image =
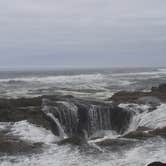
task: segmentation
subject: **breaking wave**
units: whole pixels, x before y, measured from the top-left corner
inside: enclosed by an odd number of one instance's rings
[[[15,136],[17,136],[21,139],[27,141],[36,143],[38,142],[49,143],[57,141],[59,138],[55,136],[52,132],[41,127],[39,127],[30,123],[25,120],[26,121],[21,121],[13,123],[4,122],[0,122],[0,130],[10,129],[10,133]]]
[[[159,106],[154,110],[153,111],[149,111],[149,105],[144,105],[132,104],[120,104],[120,107],[125,108],[129,110],[134,112],[135,115],[133,117],[129,127],[128,131],[134,131],[140,127],[146,127],[150,129],[153,129],[162,128],[166,126],[166,104],[164,103]]]

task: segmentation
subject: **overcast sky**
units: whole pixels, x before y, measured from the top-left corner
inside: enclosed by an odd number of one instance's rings
[[[104,67],[127,66],[166,66],[166,0],[0,0],[0,67],[27,67],[36,66],[73,67]]]

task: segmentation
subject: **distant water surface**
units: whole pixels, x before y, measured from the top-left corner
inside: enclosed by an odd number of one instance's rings
[[[166,68],[112,68],[108,69],[83,69],[45,70],[28,70],[20,71],[22,70],[16,71],[18,70],[12,71],[0,71],[0,97],[20,97],[24,96],[30,97],[44,95],[60,94],[65,95],[71,95],[79,97],[84,97],[101,99],[105,99],[112,96],[112,94],[120,90],[131,90],[129,91],[137,90],[141,90],[145,91],[149,90],[153,86],[157,86],[158,84],[166,82]]]

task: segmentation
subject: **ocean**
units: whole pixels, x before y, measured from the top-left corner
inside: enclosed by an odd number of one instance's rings
[[[60,70],[44,71],[46,70],[38,71],[29,70],[25,71],[0,71],[0,96],[9,98],[12,97],[32,97],[42,95],[58,94],[69,95],[73,95],[79,97],[85,97],[92,98],[105,99],[111,97],[113,93],[114,93],[120,90],[128,90],[132,91],[136,90],[147,91],[153,86],[156,86],[161,83],[165,83],[166,79],[166,68],[113,68],[111,69],[85,69],[71,70],[73,69]]]
[[[92,100],[104,102],[117,92],[126,90],[129,91],[138,91],[149,92],[153,86],[158,86],[159,84],[166,83],[166,68],[112,68],[108,69],[74,69],[44,70],[6,71],[0,71],[0,98],[3,99],[32,98],[47,95],[57,95],[61,96],[65,95],[69,95],[82,100]],[[104,138],[93,140],[88,140],[89,146],[59,145],[54,142],[60,139],[49,130],[38,125],[33,124],[26,120],[23,120],[15,122],[3,122],[1,119],[0,126],[0,131],[10,128],[10,134],[17,136],[22,140],[33,143],[37,143],[41,142],[43,145],[43,151],[39,153],[25,154],[14,154],[0,153],[0,165],[5,166],[43,166],[47,165],[52,166],[102,166],[144,166],[153,161],[159,161],[166,162],[166,139],[159,136],[140,141],[132,140],[131,143],[127,144],[110,147],[99,146],[95,143],[105,139],[115,139],[120,137],[119,133],[109,130],[104,130]],[[138,110],[142,110],[142,112],[134,115],[126,132],[136,130],[140,125],[152,129],[161,128],[166,126],[166,103],[162,103],[153,111],[148,113],[148,105],[141,105],[133,104],[132,109]],[[131,109],[129,104],[122,104],[118,106],[127,109]]]

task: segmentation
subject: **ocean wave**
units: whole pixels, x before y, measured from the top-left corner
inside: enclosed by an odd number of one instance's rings
[[[131,106],[127,106],[130,104],[122,104],[119,106],[128,109],[130,111],[136,112],[132,120],[128,130],[127,132],[131,131],[135,131],[138,127],[146,127],[152,129],[162,128],[166,126],[166,104],[161,104],[161,105],[157,107],[158,108],[152,111],[149,111],[149,106],[147,105],[140,105],[134,104]]]
[[[84,148],[84,152],[80,152],[80,149],[76,147],[64,146],[58,146],[54,144],[51,145],[50,148],[46,149],[44,153],[34,155],[24,156],[8,156],[0,157],[1,161],[1,164],[5,166],[20,166],[24,165],[25,166],[34,165],[43,166],[47,165],[52,166],[65,166],[63,165],[72,166],[95,166],[93,165],[100,166],[118,166],[116,165],[123,166],[141,166],[146,165],[154,161],[159,161],[166,162],[165,153],[166,155],[166,142],[164,139],[160,138],[154,138],[140,144],[132,148],[129,148],[125,150],[122,150],[119,152],[114,151],[110,152],[107,150],[103,150],[98,153],[89,153]]]
[[[24,121],[14,122],[16,123],[1,122],[0,125],[0,130],[6,130],[4,129],[9,128],[10,133],[15,136],[19,136],[22,140],[29,141],[34,143],[41,142],[45,143],[49,143],[53,142],[58,139],[55,135],[52,134],[52,132],[41,127],[35,126],[37,125],[32,124],[25,120]]]
[[[157,109],[151,112],[146,112],[142,114],[138,117],[139,119],[138,127],[139,126],[143,126],[155,129],[158,128],[162,128],[166,126],[166,104],[161,104]]]
[[[160,74],[165,75],[166,75],[166,69],[157,69],[156,71],[152,71],[144,72],[146,71],[142,72],[135,72],[121,73],[115,73],[111,75],[116,76],[137,76],[135,75],[141,76],[145,76],[143,75],[147,76],[160,75]]]
[[[159,161],[166,162],[165,153],[166,155],[166,150],[165,145],[166,147],[166,143],[165,139],[160,138],[158,137],[159,138],[154,138],[144,142],[143,144],[139,145],[138,145],[134,148],[133,148],[126,153],[124,158],[123,158],[119,160],[121,161],[117,161],[117,165],[124,166],[124,165],[131,166],[141,166],[146,165],[150,163],[155,161]],[[118,164],[118,162],[122,163],[120,164]]]
[[[11,78],[7,79],[0,79],[0,82],[9,82],[9,83],[22,81],[27,82],[39,82],[48,83],[61,82],[59,83],[64,82],[78,82],[83,81],[87,82],[88,81],[99,80],[103,79],[103,78],[102,74],[83,74],[79,75],[69,75],[71,76],[67,75],[69,76],[64,75],[58,76],[54,76],[38,77],[39,76],[33,77],[22,77],[10,79]]]
[[[161,72],[166,73],[166,68],[161,68],[157,69],[159,72]]]

